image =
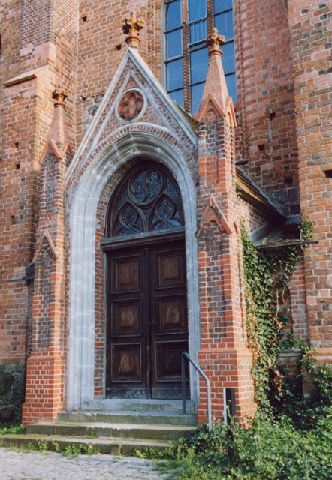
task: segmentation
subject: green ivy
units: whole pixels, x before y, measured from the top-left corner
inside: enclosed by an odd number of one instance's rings
[[[300,232],[303,245],[290,245],[271,251],[266,250],[260,251],[254,246],[244,225],[240,226],[242,238],[246,299],[248,344],[253,354],[253,367],[252,371],[255,385],[256,400],[262,410],[269,410],[271,406],[270,400],[271,392],[281,392],[282,387],[280,373],[277,367],[277,358],[283,336],[282,330],[284,325],[288,321],[289,315],[281,306],[280,300],[287,289],[289,280],[293,273],[304,244],[312,235],[312,223],[306,220],[301,223]]]
[[[276,418],[260,414],[254,419],[250,428],[243,428],[234,421],[228,427],[223,424],[215,424],[211,432],[207,431],[206,427],[201,427],[198,431],[177,443],[173,450],[171,461],[164,461],[157,466],[161,473],[169,473],[166,478],[184,480],[268,480],[330,480],[332,476],[331,444],[332,440],[332,410],[328,409],[330,413],[320,418],[313,430],[302,430],[295,428],[290,418],[284,415]]]

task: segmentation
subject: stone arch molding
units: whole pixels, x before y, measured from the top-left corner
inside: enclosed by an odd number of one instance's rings
[[[132,128],[124,129],[121,136],[114,132],[108,140],[93,158],[89,160],[88,165],[76,184],[68,187],[68,215],[71,247],[70,256],[69,328],[67,403],[68,411],[88,407],[94,400],[95,340],[95,237],[97,208],[102,191],[113,175],[127,162],[139,154],[165,165],[173,174],[179,186],[182,197],[186,228],[186,250],[188,293],[189,339],[190,354],[197,359],[200,341],[198,290],[198,272],[197,241],[195,234],[197,228],[196,191],[192,173],[182,151],[177,145],[176,138],[170,138],[169,131],[166,139],[164,128],[153,125],[148,132],[146,127],[144,132]],[[191,396],[194,401],[198,402],[198,389],[194,374],[191,374]]]

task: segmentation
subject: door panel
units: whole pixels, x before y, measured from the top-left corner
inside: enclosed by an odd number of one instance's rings
[[[184,298],[182,294],[177,296],[172,296],[157,298],[158,305],[159,323],[158,325],[160,333],[172,333],[176,334],[180,331],[186,334],[187,330],[187,319],[186,298]]]
[[[139,335],[141,332],[141,328],[140,299],[136,299],[132,300],[129,299],[125,301],[114,301],[112,307],[112,331],[115,336],[126,336]]]
[[[108,305],[107,359],[107,374],[106,391],[109,396],[116,397],[139,397],[148,398],[148,371],[147,367],[148,361],[147,343],[148,339],[148,330],[147,321],[149,312],[145,302],[146,294],[146,258],[144,250],[132,252],[127,249],[108,256],[108,268],[109,276],[107,301]]]
[[[150,262],[154,288],[151,292],[152,300],[152,313],[151,346],[153,354],[151,386],[153,398],[181,398],[181,353],[188,350],[188,332],[187,309],[185,254],[184,241],[165,247],[156,246],[152,251]]]
[[[167,252],[164,252],[157,255],[157,273],[158,287],[172,287],[178,285],[185,285],[185,263],[184,252],[179,253],[175,254]]]
[[[133,249],[126,248],[108,254],[109,288],[107,299],[108,307],[107,370],[107,394],[112,397],[153,398],[181,398],[181,353],[188,350],[188,329],[185,258],[184,239],[176,242],[163,242],[163,246],[151,244]]]
[[[121,292],[137,290],[140,288],[140,276],[141,265],[140,258],[122,258],[114,261],[115,266],[114,271],[114,278],[113,291],[117,292]]]
[[[181,364],[181,353],[187,349],[187,342],[167,341],[164,342],[160,341],[155,342],[156,381],[155,390],[157,389],[159,382],[176,383],[171,389],[169,386],[170,394],[171,394],[174,387],[176,388],[180,379],[181,371],[179,367]],[[167,385],[162,385],[159,389],[165,392],[167,391]]]
[[[112,378],[114,382],[142,382],[141,349],[141,344],[130,344],[132,345],[124,344],[117,344],[112,346]]]

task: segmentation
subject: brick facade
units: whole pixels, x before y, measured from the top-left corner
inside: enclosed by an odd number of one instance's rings
[[[57,413],[70,405],[68,386],[77,366],[73,366],[75,299],[72,292],[73,272],[72,263],[89,252],[73,252],[75,216],[80,214],[79,199],[85,197],[86,212],[94,211],[93,240],[81,245],[93,251],[93,278],[83,271],[87,298],[92,298],[86,317],[94,318],[91,351],[93,358],[81,356],[88,367],[82,378],[92,378],[93,396],[103,397],[105,393],[105,309],[104,260],[99,241],[104,237],[106,212],[112,193],[129,166],[136,150],[157,159],[175,155],[168,168],[179,168],[177,180],[194,188],[186,201],[195,214],[187,226],[188,248],[196,281],[190,288],[190,312],[199,319],[199,325],[192,323],[192,350],[212,381],[213,417],[222,417],[222,387],[235,387],[238,416],[252,415],[255,410],[253,385],[251,377],[251,354],[246,345],[245,314],[239,222],[245,221],[253,237],[273,227],[274,215],[296,222],[300,212],[315,222],[313,239],[318,242],[308,247],[291,280],[289,288],[293,333],[307,341],[322,361],[332,361],[331,252],[331,43],[329,25],[332,10],[328,3],[298,0],[234,0],[238,100],[234,110],[226,92],[219,98],[223,88],[222,77],[210,84],[197,119],[189,118],[169,101],[159,83],[164,84],[163,59],[163,2],[148,0],[132,2],[109,0],[60,0],[56,2],[37,0],[9,0],[1,3],[0,108],[2,130],[0,142],[0,333],[0,364],[27,366],[24,421],[30,423],[43,419],[55,420]],[[147,106],[138,121],[127,124],[116,114],[116,106],[122,92],[129,88],[139,88],[147,99]],[[121,29],[123,20],[135,8],[145,21],[138,53],[129,56]],[[66,108],[52,105],[54,90],[67,92]],[[206,396],[201,384],[199,418],[204,421]],[[238,182],[245,184],[246,199],[237,197]],[[35,264],[35,281],[28,281],[26,269]],[[82,301],[83,331],[89,332]],[[105,159],[107,155],[115,165],[111,168]],[[83,185],[89,185],[91,192],[86,193]],[[96,177],[89,183],[88,175]],[[81,388],[78,398],[85,394]]]
[[[330,27],[332,11],[329,2],[309,3],[298,0],[289,2],[289,23],[291,35],[291,48],[293,63],[294,87],[295,92],[294,99],[296,116],[297,141],[299,156],[300,198],[302,212],[315,222],[314,238],[318,243],[305,250],[305,266],[306,299],[308,314],[309,337],[313,348],[318,350],[318,356],[324,361],[332,359],[332,320],[331,287],[331,181],[328,172],[331,168],[331,79],[332,75],[331,46],[331,34]]]
[[[271,0],[258,0],[257,2],[243,1],[235,2],[235,28],[240,33],[235,36],[236,42],[238,77],[238,107],[242,140],[237,153],[240,161],[244,161],[250,176],[278,202],[287,214],[299,214],[298,173],[298,165],[294,102],[294,87],[292,79],[292,65],[290,47],[290,35],[286,2]]]

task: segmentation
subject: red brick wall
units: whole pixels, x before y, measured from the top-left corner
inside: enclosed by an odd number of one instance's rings
[[[238,99],[237,106],[240,127],[238,133],[239,137],[237,157],[240,162],[247,162],[247,167],[253,179],[270,193],[283,207],[286,213],[298,213],[298,193],[297,156],[296,133],[294,119],[294,99],[290,50],[290,38],[288,24],[288,16],[284,2],[277,0],[236,0],[234,4],[237,60]]]
[[[36,117],[36,103],[34,99],[35,91],[34,86],[35,80],[2,92],[2,99],[1,122],[3,126],[2,135],[2,147],[0,167],[1,189],[0,223],[1,227],[0,238],[0,247],[1,251],[0,262],[0,295],[1,299],[0,308],[1,312],[0,319],[1,324],[0,349],[2,359],[11,359],[15,362],[25,358],[28,314],[28,289],[24,279],[26,266],[30,263],[32,257],[34,240],[33,229],[36,213],[34,202],[37,194],[37,179],[36,174],[31,164],[31,157],[33,149],[33,141],[26,130],[26,125],[34,124]]]
[[[302,257],[298,263],[294,272],[289,282],[290,302],[292,329],[295,337],[305,341],[308,340],[308,324],[307,317],[306,294],[305,271]]]
[[[98,0],[97,4],[94,0],[82,0],[80,4],[79,47],[78,55],[79,59],[77,85],[78,102],[77,106],[78,124],[78,143],[82,137],[84,130],[82,123],[91,113],[91,108],[100,95],[104,94],[117,68],[126,49],[125,38],[122,32],[122,25],[125,17],[130,15],[133,10],[137,10],[139,15],[144,19],[145,25],[140,35],[141,41],[139,52],[157,77],[161,79],[162,64],[161,49],[162,32],[161,19],[161,10],[162,0],[139,0],[132,2],[121,0]],[[86,18],[85,23],[82,18]]]
[[[20,48],[20,32],[21,10],[21,0],[12,0],[9,2],[1,2],[0,7],[1,31],[0,30],[2,42],[1,44],[0,67],[0,78],[1,82],[0,87],[0,96],[3,92],[3,83],[8,77],[13,76],[17,73],[17,66]]]
[[[332,111],[331,92],[331,33],[330,26],[332,11],[330,2],[310,2],[302,0],[289,0],[289,22],[291,33],[291,48],[294,65],[293,71],[295,86],[296,123],[299,158],[299,168],[301,207],[301,212],[315,222],[313,239],[319,243],[307,248],[304,255],[305,265],[306,300],[308,311],[309,335],[312,348],[322,348],[321,355],[332,360],[332,281],[331,277],[332,265],[332,229],[331,222],[332,200],[332,180],[324,175],[324,169],[332,169],[331,154]]]
[[[1,198],[0,219],[1,228],[0,237],[1,258],[0,273],[2,336],[1,357],[25,357],[28,309],[28,288],[24,279],[25,269],[33,259],[38,200],[38,190],[40,163],[44,149],[53,112],[51,93],[57,83],[63,83],[70,91],[76,68],[73,68],[73,59],[76,54],[76,46],[74,42],[76,33],[74,12],[75,2],[71,0],[56,1],[56,11],[50,11],[50,3],[39,0],[19,2],[14,1],[1,3],[1,29],[2,49],[0,59],[0,114],[3,127],[0,146],[1,150],[0,175],[1,180],[0,189]],[[17,85],[5,84],[18,74],[23,78],[17,81]],[[69,125],[72,126],[71,108],[69,103]],[[36,66],[44,66],[42,71],[33,71]],[[37,78],[28,81],[28,76],[34,74]],[[53,44],[45,47],[45,42],[52,40]]]
[[[2,253],[0,263],[0,326],[1,330],[0,349],[1,362],[10,363],[25,362],[28,343],[30,352],[36,350],[35,339],[39,338],[42,350],[51,344],[52,328],[50,333],[46,310],[52,309],[51,317],[55,311],[51,295],[47,301],[48,287],[44,284],[38,286],[43,300],[41,306],[41,321],[36,325],[35,308],[31,307],[33,287],[25,282],[25,270],[32,260],[36,249],[35,238],[38,214],[40,164],[46,143],[53,112],[52,92],[59,83],[64,85],[69,91],[73,91],[72,83],[76,76],[76,32],[74,11],[78,4],[71,0],[56,2],[55,10],[51,10],[51,2],[37,1],[13,1],[1,3],[1,31],[2,49],[0,57],[0,114],[3,127],[1,140],[0,183],[1,206],[0,211],[0,248]],[[30,405],[26,405],[25,414],[32,421],[36,412],[50,416],[50,404],[43,410],[40,403],[55,402],[54,398],[47,400],[49,384],[59,385],[57,376],[61,377],[62,390],[64,372],[60,370],[58,360],[45,359],[41,353],[39,360],[35,356],[33,368],[27,371],[27,397],[30,401]],[[40,399],[34,405],[34,413],[31,409],[31,386],[36,388],[34,395]],[[72,97],[69,102],[69,137],[74,128],[71,111]],[[37,377],[42,371],[44,377],[38,387]],[[34,320],[30,319],[32,309]],[[27,339],[31,334],[34,339]]]
[[[24,114],[26,120],[34,121],[33,111],[27,112],[24,107],[28,104],[29,100],[15,99],[12,105],[6,100],[3,84],[9,72],[14,72],[15,66],[15,59],[19,51],[19,37],[20,1],[14,1],[9,4],[1,1],[0,8],[2,48],[0,58],[0,122],[2,130],[0,141],[0,247],[1,254],[0,259],[0,362],[16,363],[25,361],[27,317],[28,313],[26,308],[28,292],[22,279],[24,275],[24,264],[29,255],[30,244],[26,242],[24,231],[29,219],[24,210],[25,205],[24,198],[21,194],[21,186],[25,189],[26,170],[27,164],[26,157],[29,153],[29,146],[24,142],[18,129],[14,129],[12,122],[15,110],[19,116]],[[20,255],[16,258],[17,244],[21,244]],[[19,209],[22,204],[24,209]],[[23,183],[21,177],[25,178]],[[7,150],[7,143],[10,150]]]

